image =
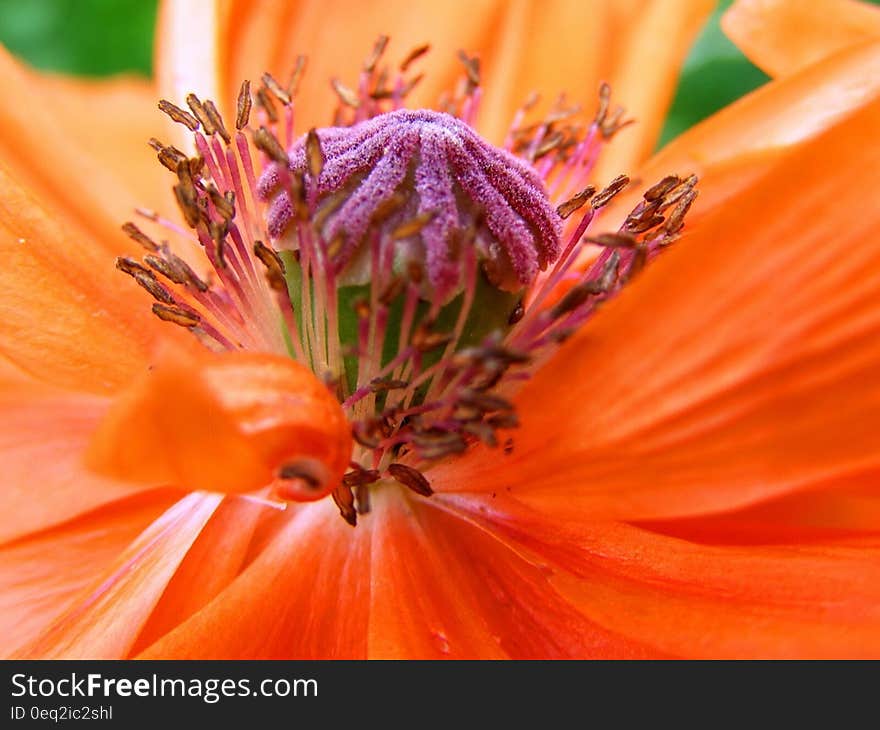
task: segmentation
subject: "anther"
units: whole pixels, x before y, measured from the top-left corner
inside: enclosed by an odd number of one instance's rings
[[[196,132],[199,128],[199,122],[197,118],[169,101],[163,99],[159,101],[158,105],[159,109],[170,117],[174,122],[182,124],[188,128],[192,132]]]
[[[239,131],[247,126],[252,106],[252,100],[250,92],[250,80],[244,80],[241,85],[237,101],[237,106],[235,128]]]
[[[388,466],[388,471],[391,477],[418,494],[426,497],[430,496],[434,493],[428,481],[421,472],[416,469],[400,463],[395,463]]]

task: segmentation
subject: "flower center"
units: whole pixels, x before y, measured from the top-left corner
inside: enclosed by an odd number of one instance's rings
[[[652,257],[676,238],[695,196],[695,178],[667,177],[649,189],[618,231],[586,236],[598,214],[630,181],[621,175],[599,192],[585,182],[602,144],[620,128],[620,111],[608,115],[608,87],[602,86],[598,115],[583,127],[566,123],[572,114],[560,103],[542,123],[523,126],[520,113],[502,149],[481,139],[471,126],[479,98],[478,64],[465,56],[466,80],[444,111],[402,109],[403,92],[413,84],[400,76],[389,92],[388,71],[377,69],[384,43],[381,38],[355,92],[333,82],[343,104],[336,119],[351,122],[316,130],[293,140],[293,91],[266,75],[256,96],[261,127],[250,128],[252,98],[246,81],[239,96],[234,133],[230,133],[213,103],[188,96],[189,112],[163,101],[159,107],[194,133],[195,158],[153,140],[161,162],[176,174],[175,194],[189,231],[149,211],[146,217],[202,246],[216,278],[209,282],[164,244],[158,245],[131,222],[123,228],[149,251],[142,264],[127,257],[116,264],[157,300],[152,309],[161,318],[191,330],[213,349],[253,349],[288,354],[312,369],[334,391],[347,415],[357,444],[347,473],[333,496],[344,518],[351,523],[369,509],[369,489],[389,478],[426,497],[432,493],[427,472],[432,462],[460,453],[476,442],[512,449],[509,431],[519,423],[511,399],[517,388],[601,303],[616,292]],[[246,132],[261,155],[258,173]]]

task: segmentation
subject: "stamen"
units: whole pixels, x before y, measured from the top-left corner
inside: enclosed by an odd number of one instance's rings
[[[186,328],[211,350],[251,349],[289,355],[311,368],[338,398],[349,419],[356,445],[350,467],[332,495],[343,519],[353,526],[370,510],[371,492],[393,480],[423,498],[434,494],[427,475],[434,461],[458,455],[478,442],[511,453],[513,440],[502,433],[519,426],[513,397],[520,385],[608,300],[679,236],[696,195],[696,176],[667,175],[647,189],[617,231],[593,229],[631,179],[619,174],[601,190],[590,177],[601,149],[627,124],[621,107],[612,109],[610,87],[600,86],[597,114],[582,124],[579,107],[560,97],[540,121],[527,121],[539,98],[532,96],[516,115],[502,150],[481,139],[472,127],[481,96],[480,60],[461,51],[464,76],[436,111],[403,109],[403,101],[423,75],[405,76],[429,46],[415,47],[394,71],[384,61],[389,39],[380,35],[362,65],[355,86],[331,80],[339,102],[334,126],[314,129],[293,141],[294,101],[307,61],[299,55],[286,87],[267,72],[255,94],[244,80],[238,93],[233,130],[225,124],[214,101],[187,95],[187,111],[164,99],[158,108],[193,134],[196,157],[158,140],[149,140],[160,163],[172,172],[174,194],[186,228],[150,210],[137,212],[175,239],[201,246],[212,272],[206,277],[172,251],[173,243],[151,237],[130,221],[122,231],[146,250],[142,262],[123,256],[115,264],[153,297],[152,311],[159,319]],[[324,483],[305,461],[280,466],[273,495],[307,500],[311,485]],[[276,508],[279,503],[253,496],[255,502]]]

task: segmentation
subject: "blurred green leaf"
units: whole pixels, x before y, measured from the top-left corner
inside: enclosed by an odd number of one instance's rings
[[[152,69],[152,43],[157,7],[157,0],[0,0],[0,40],[9,50],[42,69],[94,76],[128,71],[150,76]]]

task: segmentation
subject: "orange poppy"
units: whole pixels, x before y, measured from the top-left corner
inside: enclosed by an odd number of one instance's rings
[[[257,351],[274,336],[265,318],[228,327],[254,340],[249,354],[211,354],[185,330],[154,318],[142,292],[112,268],[112,260],[139,250],[117,230],[133,208],[176,209],[164,172],[139,145],[145,137],[175,134],[155,124],[155,88],[133,81],[86,82],[42,76],[0,56],[4,90],[0,207],[0,381],[3,488],[0,635],[5,654],[20,657],[270,658],[407,657],[875,657],[880,655],[880,448],[880,288],[875,191],[880,183],[880,12],[854,2],[737,2],[725,17],[725,30],[774,81],[693,128],[649,159],[685,50],[714,3],[684,0],[613,3],[450,3],[359,3],[356,17],[346,3],[181,2],[162,6],[157,61],[162,94],[179,103],[187,90],[222,101],[236,98],[239,79],[285,74],[297,49],[312,58],[296,102],[300,129],[323,123],[330,104],[325,80],[357,72],[350,49],[368,50],[380,32],[399,42],[432,42],[433,66],[411,102],[428,105],[457,72],[444,63],[459,47],[480,55],[485,91],[477,124],[495,142],[530,88],[586,96],[605,78],[638,122],[617,134],[591,173],[600,182],[631,169],[646,185],[671,173],[699,175],[701,193],[681,238],[573,334],[515,395],[514,449],[508,453],[477,443],[370,491],[370,510],[352,529],[325,494],[340,478],[350,437],[327,390],[301,367]],[[321,493],[287,493],[287,509],[273,509],[278,494],[254,489],[272,476],[261,470],[288,460],[292,433],[319,470],[294,472]],[[640,199],[643,188],[620,193],[597,218],[602,230],[615,230]],[[427,476],[433,495],[406,489]],[[197,267],[196,249],[176,251]]]

